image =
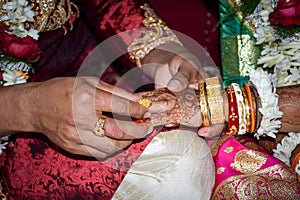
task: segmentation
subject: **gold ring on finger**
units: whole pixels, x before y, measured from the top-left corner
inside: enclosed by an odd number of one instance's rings
[[[99,118],[95,124],[94,130],[93,131],[96,136],[104,137],[105,136],[105,132],[104,127],[106,121],[106,117],[103,116],[99,117]]]

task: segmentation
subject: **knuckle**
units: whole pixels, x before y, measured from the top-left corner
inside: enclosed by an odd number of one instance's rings
[[[89,86],[84,84],[85,85],[82,85],[79,87],[78,88],[76,92],[77,92],[77,94],[76,99],[81,102],[88,102],[92,99],[93,95],[91,91]]]
[[[120,113],[120,114],[124,114],[128,113],[129,108],[128,110],[129,105],[128,101],[126,101],[122,99],[118,102],[116,109],[118,109]]]

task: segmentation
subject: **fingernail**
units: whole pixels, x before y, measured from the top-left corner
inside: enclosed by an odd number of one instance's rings
[[[150,112],[146,112],[143,117],[145,119],[146,118],[150,118],[151,117],[151,113]]]
[[[168,88],[171,90],[177,90],[181,87],[181,83],[177,80],[171,80],[168,84]]]
[[[153,132],[153,128],[154,130],[153,126],[150,126],[147,132],[147,135]]]

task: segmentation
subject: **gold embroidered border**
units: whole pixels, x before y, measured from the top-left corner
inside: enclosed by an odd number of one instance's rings
[[[292,171],[289,170],[282,165],[278,164],[267,168],[253,173],[240,175],[230,177],[219,184],[213,194],[211,199],[217,200],[222,199],[229,199],[250,200],[259,198],[260,199],[288,199],[290,200],[295,199],[300,199],[300,185]]]
[[[179,40],[175,34],[171,31],[164,21],[159,18],[156,14],[154,10],[147,4],[146,3],[140,8],[145,11],[144,14],[145,19],[142,21],[143,26],[147,28],[147,32],[144,32],[129,45],[128,48],[129,55],[131,59],[136,61],[137,65],[137,66],[141,67],[141,62],[144,57],[152,50],[157,47],[161,45],[169,42],[173,42],[178,44],[182,46],[181,42]]]
[[[71,18],[73,14],[72,7],[73,6],[78,14],[79,14],[79,10],[76,5],[68,0],[41,0],[34,3],[32,3],[36,16],[35,17],[34,29],[35,29],[39,32],[46,32],[55,30],[60,28],[64,28],[65,32],[65,34],[67,30],[64,26],[68,21],[71,28],[69,29],[72,29],[72,23],[70,22],[70,18]]]

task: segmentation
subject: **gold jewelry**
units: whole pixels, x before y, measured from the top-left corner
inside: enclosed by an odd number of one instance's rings
[[[105,133],[104,126],[106,121],[106,117],[103,116],[99,117],[99,118],[96,123],[93,131],[95,135],[102,137],[106,136],[105,135]]]
[[[244,87],[239,88],[241,89],[244,100],[245,105],[246,117],[246,132],[249,132],[251,123],[250,112],[250,108],[247,95]]]
[[[206,84],[206,89],[208,105],[210,116],[210,120],[211,124],[217,124],[224,123],[225,121],[225,117],[223,105],[223,99],[221,91],[221,86],[218,77],[211,77],[213,78],[208,78],[205,80]]]
[[[204,127],[208,127],[210,126],[209,117],[207,106],[206,96],[205,92],[205,88],[204,83],[200,83],[199,86],[199,90],[200,104],[200,108],[202,116],[202,123]]]
[[[132,43],[128,46],[128,49],[129,55],[131,59],[136,61],[138,67],[141,67],[141,62],[144,57],[152,50],[157,47],[163,44],[170,42],[174,42],[179,44],[183,46],[177,37],[169,28],[162,19],[158,17],[153,9],[146,3],[140,8],[145,11],[144,14],[145,19],[142,21],[143,25],[143,26],[147,28],[147,32],[143,31],[138,38],[134,39]]]
[[[138,100],[138,103],[143,106],[147,108],[149,108],[151,106],[152,102],[150,99],[149,99],[142,98]]]

